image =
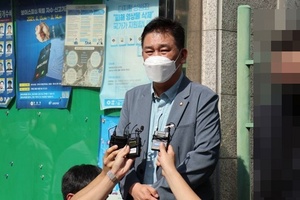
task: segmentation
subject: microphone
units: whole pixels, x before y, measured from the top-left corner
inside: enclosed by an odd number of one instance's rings
[[[144,130],[144,126],[142,125],[140,128],[140,132],[142,132]]]
[[[115,126],[114,126],[108,129],[109,136],[113,135],[117,135],[116,134],[117,125]],[[111,133],[111,129],[113,129],[114,128],[113,134],[109,134]]]
[[[137,133],[142,132],[144,128],[142,125],[140,129],[138,128],[136,128],[135,133],[135,137],[131,137],[131,135],[133,132],[133,131],[137,125],[137,123],[131,130],[131,132],[129,132],[129,126],[131,123],[129,122],[124,128],[123,132],[123,136],[117,136],[116,133],[117,126],[115,126],[113,135],[112,135],[109,143],[109,147],[113,146],[114,145],[118,145],[118,149],[122,148],[126,145],[128,145],[130,147],[130,151],[126,157],[130,158],[134,158],[140,156],[141,146],[141,139]],[[114,128],[113,126],[110,130],[113,128]]]
[[[131,123],[130,121],[124,128],[123,133],[123,135],[129,135],[129,131],[128,128]],[[126,132],[127,129],[127,134]]]
[[[170,134],[171,128],[175,127],[175,124],[173,122],[169,122],[171,123],[166,124],[165,128],[167,128],[168,134],[166,148],[166,152],[168,149],[168,147],[170,143],[171,137],[171,132]]]
[[[137,128],[135,131],[136,134],[141,134],[139,133],[143,132],[144,128],[143,124],[140,128],[141,129]]]
[[[133,130],[137,125],[137,123],[134,127],[133,125],[133,129],[132,127],[130,134],[129,132],[130,136],[133,132]]]

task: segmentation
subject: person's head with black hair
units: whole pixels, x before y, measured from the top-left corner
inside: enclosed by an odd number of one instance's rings
[[[7,45],[7,52],[11,52],[12,45],[9,43]]]
[[[76,165],[72,167],[63,175],[62,180],[62,188],[61,188],[64,200],[70,200],[74,195],[76,193],[82,189],[86,186],[101,173],[102,169],[99,167],[94,165],[88,164],[84,164],[80,165]]]
[[[157,17],[148,23],[145,27],[141,36],[141,40],[142,46],[143,48],[145,38],[147,34],[154,32],[162,34],[168,34],[174,38],[175,44],[178,49],[183,49],[185,46],[185,31],[181,24],[177,21],[162,17]]]
[[[12,34],[12,27],[9,23],[9,25],[7,25],[7,34]]]
[[[159,87],[164,88],[163,90],[157,93],[158,96],[165,91],[175,84],[180,77],[182,73],[182,67],[185,62],[186,64],[187,54],[187,49],[183,46],[185,46],[185,31],[182,25],[177,21],[162,17],[157,17],[150,21],[145,27],[142,33],[141,38],[142,52],[142,56],[144,60],[144,66],[148,77],[154,84],[155,91],[157,91]],[[169,63],[165,65],[157,65],[157,63]],[[163,87],[158,86],[163,83]]]
[[[6,64],[7,70],[12,70],[11,62],[7,62]]]
[[[7,89],[12,89],[12,82],[13,81],[9,80],[7,82]]]

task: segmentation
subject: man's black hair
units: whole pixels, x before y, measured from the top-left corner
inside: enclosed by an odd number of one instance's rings
[[[162,17],[159,17],[155,18],[146,25],[141,36],[142,48],[143,46],[143,45],[145,37],[147,34],[152,32],[165,33],[172,35],[174,37],[175,43],[178,49],[180,49],[184,48],[185,44],[185,31],[181,24],[177,21]]]
[[[62,186],[61,191],[62,189],[63,198],[66,199],[68,193],[72,193],[74,194],[85,187],[86,186],[101,173],[102,169],[97,166],[88,164],[83,164],[81,165],[76,165],[72,167],[63,175],[62,180]]]

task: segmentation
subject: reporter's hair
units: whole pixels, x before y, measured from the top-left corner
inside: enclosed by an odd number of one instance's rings
[[[63,175],[62,180],[62,185],[61,189],[63,196],[64,200],[66,200],[68,193],[72,193],[74,194],[85,187],[86,186],[101,173],[102,169],[99,167],[95,165],[85,164],[81,164],[83,165],[76,165],[72,167]]]
[[[177,21],[162,17],[156,17],[146,25],[141,36],[141,43],[143,48],[144,39],[147,34],[153,32],[161,33],[165,34],[169,34],[173,36],[175,41],[175,43],[178,49],[180,49],[184,48],[185,44],[185,31],[182,25]]]

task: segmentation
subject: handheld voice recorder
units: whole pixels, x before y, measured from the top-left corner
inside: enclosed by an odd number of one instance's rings
[[[159,151],[160,142],[161,143],[163,143],[166,148],[167,149],[170,142],[170,131],[171,127],[174,127],[174,125],[172,122],[171,124],[167,124],[164,131],[160,131],[156,130],[153,135],[152,140],[151,150]]]
[[[124,129],[123,135],[122,136],[118,136],[116,133],[116,126],[113,134],[114,135],[111,135],[109,146],[110,147],[114,145],[118,145],[118,149],[122,148],[126,145],[128,145],[130,147],[130,151],[128,155],[126,156],[129,158],[133,158],[138,157],[140,156],[141,146],[141,141],[140,134],[143,130],[144,128],[142,125],[140,128],[136,128],[134,132],[133,131],[133,130],[137,125],[134,126],[130,133],[125,129],[129,126],[130,122]]]

